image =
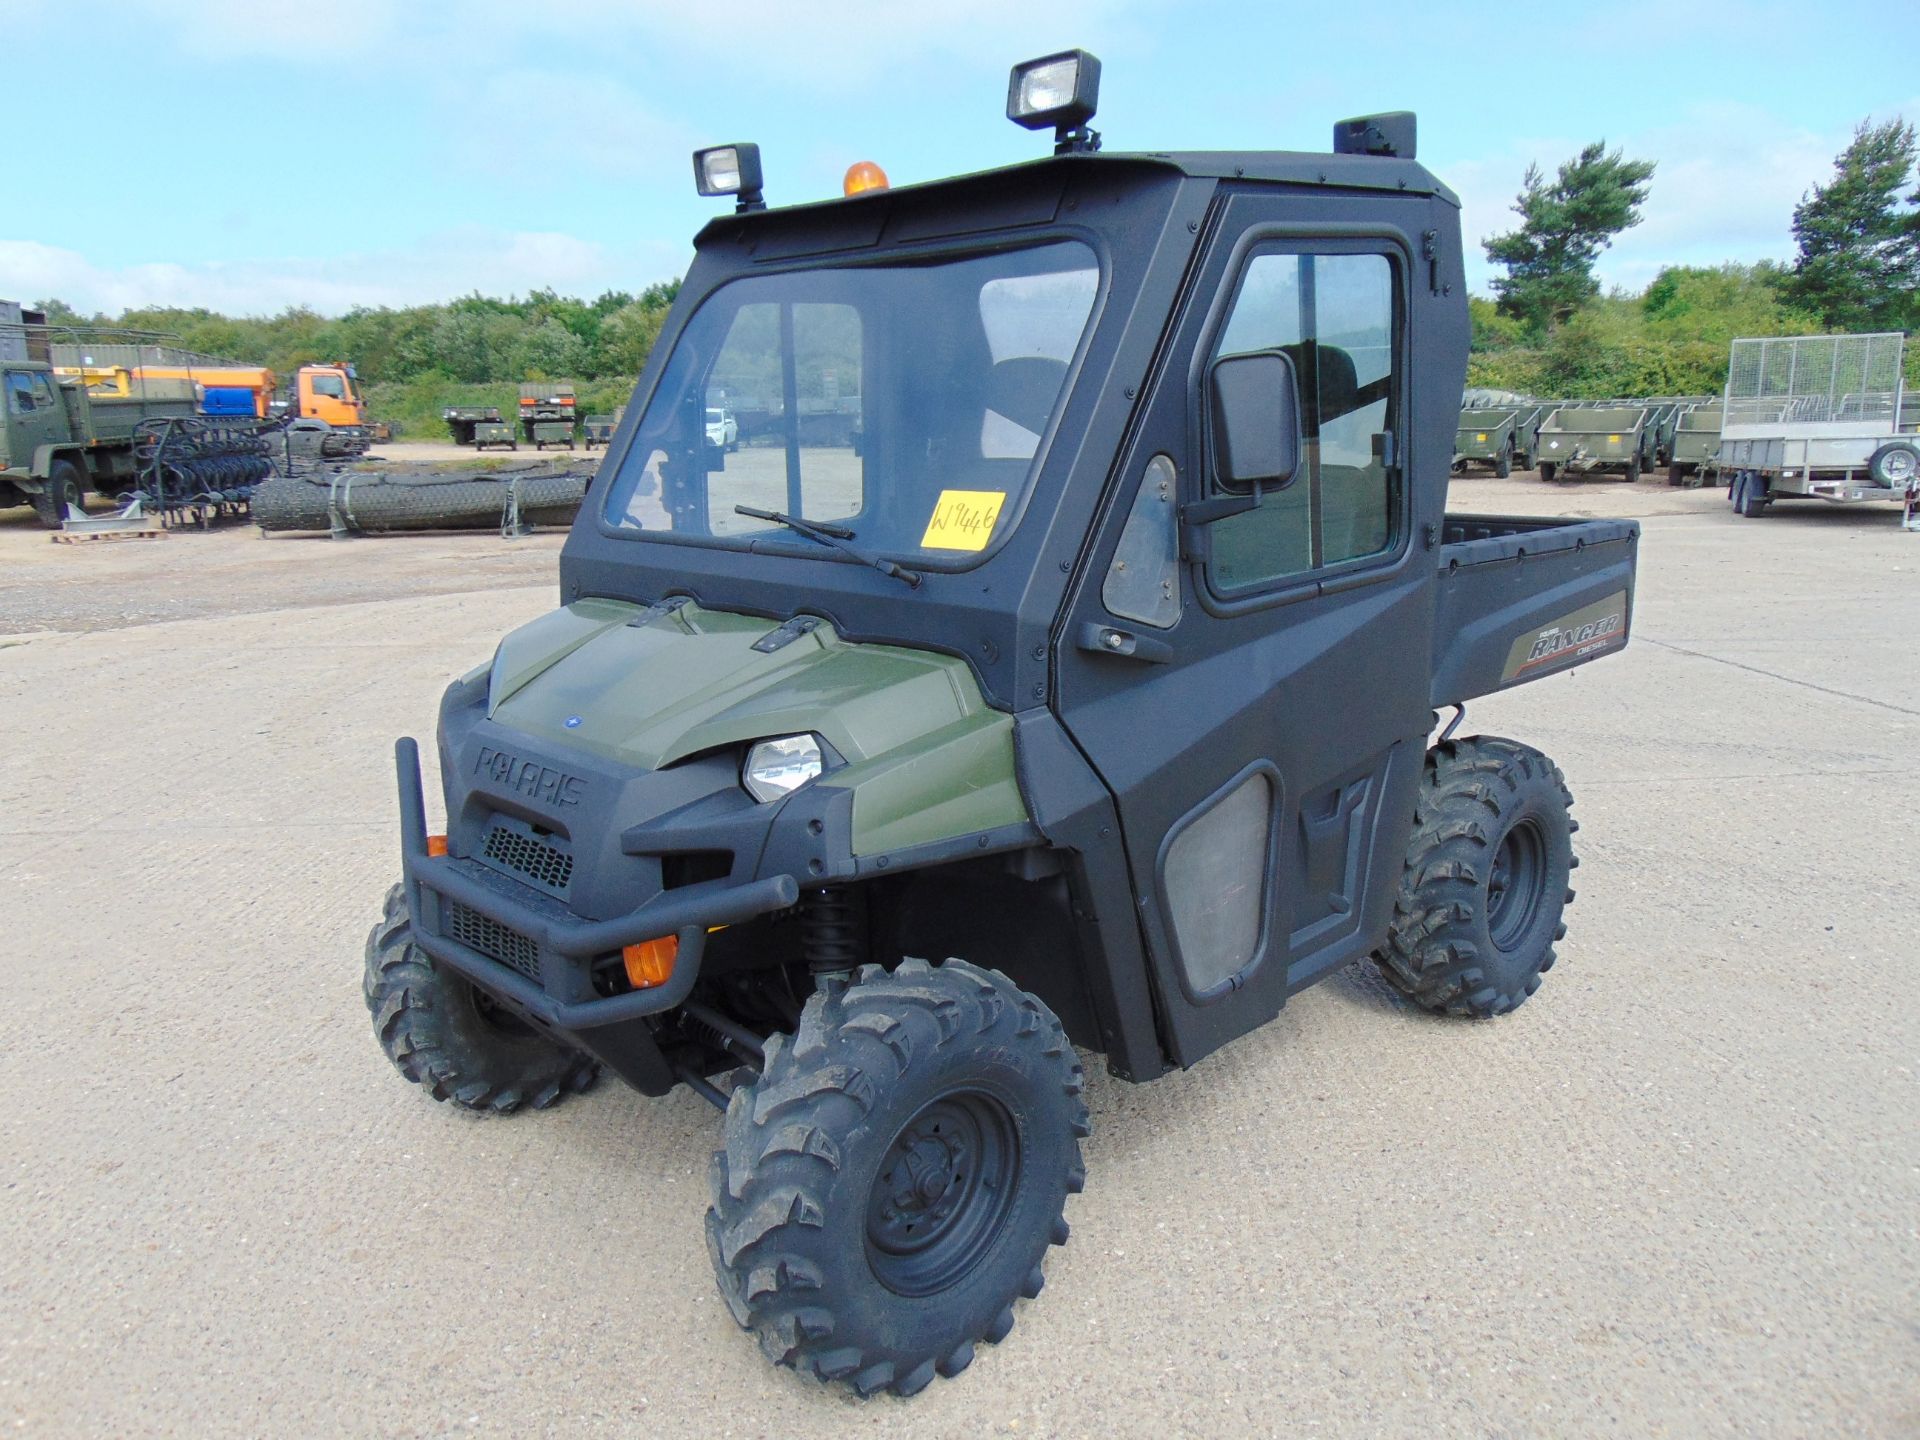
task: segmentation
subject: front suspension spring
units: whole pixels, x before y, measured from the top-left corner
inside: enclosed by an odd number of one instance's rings
[[[865,959],[868,952],[867,896],[863,887],[840,886],[820,887],[803,892],[798,903],[802,953],[816,985],[828,978],[846,978]]]

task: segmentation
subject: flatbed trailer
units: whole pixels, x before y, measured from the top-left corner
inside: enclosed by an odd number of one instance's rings
[[[1806,498],[1838,503],[1876,500],[1903,503],[1910,528],[1920,507],[1920,439],[1903,407],[1903,334],[1897,333],[1738,339],[1732,342],[1717,463],[1728,479],[1728,497],[1738,515],[1758,517],[1778,498]]]

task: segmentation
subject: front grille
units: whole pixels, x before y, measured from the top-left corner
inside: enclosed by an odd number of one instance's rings
[[[564,895],[570,883],[573,864],[571,855],[533,836],[496,821],[488,831],[482,850],[485,859],[514,872],[553,893]]]
[[[532,938],[501,924],[458,902],[449,899],[443,902],[445,936],[496,961],[509,966],[536,983],[541,981],[539,947]]]

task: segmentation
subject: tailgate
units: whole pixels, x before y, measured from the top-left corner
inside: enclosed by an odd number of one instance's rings
[[[1431,700],[1435,706],[1449,705],[1561,671],[1621,649],[1629,636],[1639,524],[1631,520],[1569,520],[1451,515],[1446,517],[1440,560]]]

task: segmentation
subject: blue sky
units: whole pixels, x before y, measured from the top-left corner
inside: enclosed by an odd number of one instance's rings
[[[1007,67],[1016,60],[1079,44],[1104,61],[1100,127],[1109,149],[1324,149],[1335,118],[1384,108],[1419,112],[1422,160],[1462,195],[1468,241],[1500,230],[1529,160],[1549,168],[1598,137],[1660,165],[1644,221],[1602,261],[1603,280],[1638,289],[1664,264],[1790,256],[1790,209],[1866,116],[1920,118],[1920,7],[1903,0],[1822,5],[1665,3],[1452,6],[1376,0],[1364,5],[1096,0],[1049,6],[1025,0],[732,0],[725,5],[626,0],[107,0],[0,0],[0,35],[16,117],[31,117],[42,142],[11,147],[13,202],[0,217],[0,298],[60,297],[89,309],[152,303],[203,304],[233,312],[426,302],[468,292],[635,290],[683,270],[694,232],[715,206],[693,194],[689,151],[734,138],[761,143],[773,204],[832,196],[852,160],[877,159],[898,184],[1030,158],[1046,145],[1003,119]],[[1483,290],[1488,271],[1470,242],[1470,279]]]

